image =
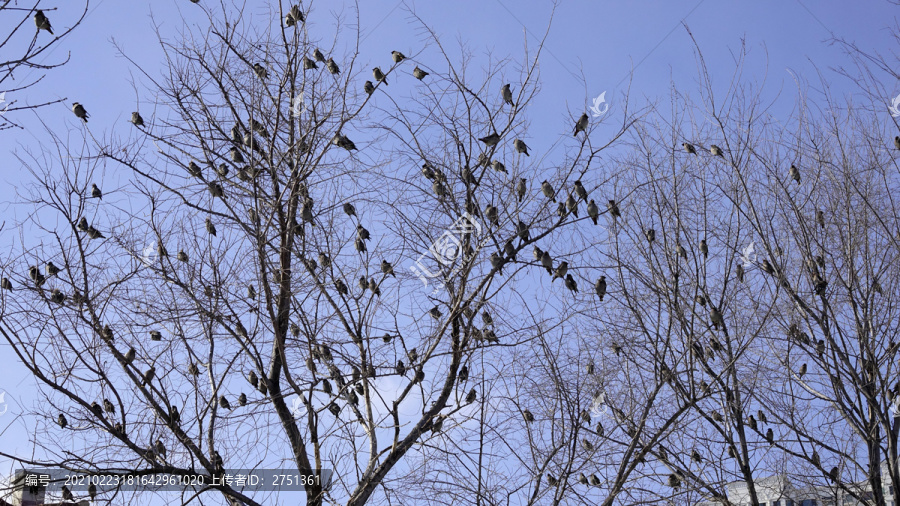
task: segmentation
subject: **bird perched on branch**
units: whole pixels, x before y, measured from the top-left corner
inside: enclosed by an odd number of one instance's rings
[[[577,137],[578,132],[586,131],[587,125],[588,127],[589,118],[587,114],[583,113],[577,121],[575,125],[574,132],[573,136]]]
[[[142,381],[141,386],[145,386],[150,383],[153,379],[155,374],[155,367],[151,366],[144,374],[142,378]]]
[[[267,69],[260,63],[255,63],[253,66],[253,70],[259,79],[264,80],[268,77]]]
[[[723,317],[720,311],[714,306],[710,304],[710,316],[713,326],[715,330],[719,330],[724,327],[724,322]]]
[[[549,199],[553,202],[556,202],[555,195],[555,191],[552,186],[548,181],[544,180],[541,186],[542,192],[545,197]]]
[[[385,74],[384,74],[380,68],[381,67],[375,67],[373,70],[373,76],[377,82],[382,82],[386,85],[388,85]]]
[[[515,105],[513,101],[512,93],[510,88],[510,84],[504,84],[501,90],[501,94],[503,99],[506,104],[513,106]]]
[[[325,63],[326,67],[329,71],[331,74],[336,75],[340,74],[340,68],[332,58],[329,58]]]
[[[299,5],[293,5],[287,15],[291,18],[291,23],[287,26],[292,26],[296,23],[301,23],[305,22],[305,17],[300,9]]]
[[[516,190],[518,201],[520,202],[523,200],[527,190],[527,182],[525,178],[520,177],[517,182],[516,186]]]
[[[413,76],[420,81],[424,79],[429,73],[416,66],[413,71]]]
[[[367,80],[364,84],[364,92],[370,95],[375,92],[375,88],[372,82]]]
[[[682,145],[686,152],[690,154],[696,154],[696,150],[692,144],[683,141]]]
[[[218,234],[214,225],[209,217],[207,217],[205,221],[205,226],[206,230],[210,235],[215,236]]]
[[[607,289],[607,284],[605,276],[601,276],[596,283],[595,287],[595,291],[600,301],[602,302],[606,293]]]
[[[60,272],[60,268],[56,266],[55,265],[52,261],[48,261],[45,265],[45,271],[48,276],[55,276]]]
[[[515,150],[519,153],[525,154],[526,156],[530,156],[527,145],[521,140],[519,139],[515,139],[514,142],[514,146]]]
[[[607,207],[608,211],[613,218],[617,218],[621,216],[620,210],[615,200],[609,199]]]
[[[572,275],[571,274],[567,274],[565,281],[565,286],[571,291],[575,293],[579,292],[578,291],[577,284]]]
[[[392,51],[392,61],[395,63],[400,63],[404,60],[406,59],[405,55],[402,53],[398,51]]]
[[[84,124],[88,122],[89,115],[83,105],[75,101],[72,106],[72,110],[76,117],[83,120]]]
[[[797,182],[798,186],[800,184],[801,180],[799,169],[794,165],[792,164],[789,170],[789,175],[793,180]]]
[[[134,124],[135,126],[140,127],[144,126],[144,121],[142,117],[139,112],[136,111],[132,113],[132,114],[130,122]]]
[[[53,34],[51,24],[49,20],[42,10],[37,10],[35,14],[33,19],[38,31],[42,29],[48,31],[52,36]]]
[[[551,280],[551,284],[555,279],[560,278],[565,279],[566,275],[568,272],[568,261],[563,261],[557,267],[554,272]]]
[[[714,144],[710,146],[710,150],[711,154],[715,156],[724,157],[723,150],[718,146]]]
[[[587,213],[594,225],[598,224],[599,213],[599,209],[594,200],[592,198],[588,204],[587,209]]]
[[[478,139],[489,147],[495,146],[499,143],[500,139],[500,135],[495,132],[486,136]]]
[[[574,192],[578,199],[586,201],[588,197],[587,191],[580,180],[576,180],[574,184]]]

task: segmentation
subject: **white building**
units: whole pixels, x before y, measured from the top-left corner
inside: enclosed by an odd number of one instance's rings
[[[834,486],[818,486],[812,487],[793,484],[785,475],[766,477],[758,481],[755,485],[759,506],[858,506],[865,503],[859,501],[848,493]],[[735,482],[727,485],[727,497],[731,503],[741,505],[750,505],[750,500],[748,488],[746,482]],[[874,496],[867,482],[847,485],[854,488],[858,495],[869,504],[874,504]],[[883,492],[887,506],[896,506],[892,488],[889,484],[885,484]],[[702,502],[697,506],[722,506],[716,502]],[[885,465],[882,476],[887,477],[887,470]]]

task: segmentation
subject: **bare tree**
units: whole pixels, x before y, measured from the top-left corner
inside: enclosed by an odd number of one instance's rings
[[[595,305],[593,265],[587,263],[593,246],[590,232],[573,244],[566,233],[590,226],[587,192],[599,193],[606,180],[594,175],[599,153],[615,143],[632,124],[628,114],[617,135],[594,147],[588,118],[575,110],[561,135],[567,153],[552,168],[529,139],[525,115],[537,87],[537,49],[516,79],[507,77],[509,63],[489,62],[490,73],[472,74],[470,56],[454,57],[432,36],[434,53],[385,55],[376,70],[358,68],[359,33],[346,34],[347,21],[337,18],[334,44],[312,39],[306,24],[317,12],[274,6],[269,18],[285,20],[274,29],[252,25],[242,11],[209,12],[209,27],[174,43],[161,40],[168,56],[165,75],[145,74],[160,100],[154,113],[134,111],[129,139],[99,139],[85,124],[87,144],[79,154],[54,138],[63,155],[50,165],[46,153],[19,157],[38,179],[28,201],[44,210],[22,226],[42,239],[34,248],[27,239],[3,268],[14,289],[4,292],[0,332],[43,385],[46,403],[37,411],[53,436],[39,443],[46,456],[31,462],[100,474],[131,468],[142,474],[219,475],[226,469],[288,466],[307,476],[335,470],[330,490],[320,480],[306,484],[307,503],[431,500],[438,491],[450,502],[497,503],[518,495],[527,503],[566,498],[572,473],[589,465],[580,447],[598,431],[587,421],[593,386],[582,381],[582,368],[564,362],[568,322]],[[231,501],[257,505],[267,501],[229,486],[213,487]],[[112,190],[101,173],[129,171],[129,182]],[[537,360],[552,361],[540,374],[509,374]],[[638,457],[636,426],[627,438],[626,462]],[[605,477],[622,489],[626,468]],[[502,482],[496,471],[507,464],[515,466]],[[548,259],[532,258],[536,245],[548,251]],[[529,436],[530,453],[513,443]]]
[[[66,99],[58,99],[46,101],[22,102],[17,98],[20,93],[30,88],[42,80],[48,71],[61,66],[68,62],[68,57],[48,61],[49,53],[80,24],[88,13],[89,1],[78,2],[78,6],[83,3],[84,7],[79,17],[65,20],[54,17],[58,7],[50,7],[40,0],[36,0],[27,6],[18,4],[10,5],[11,0],[4,0],[0,6],[0,18],[4,23],[4,33],[0,40],[0,50],[6,55],[0,59],[0,107],[0,131],[18,126],[11,113],[18,111],[33,109],[60,102]]]

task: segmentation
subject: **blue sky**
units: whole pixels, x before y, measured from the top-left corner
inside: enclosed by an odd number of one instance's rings
[[[818,89],[817,69],[829,77],[835,93],[856,93],[853,83],[829,74],[831,68],[849,64],[842,47],[826,43],[832,37],[844,38],[865,50],[887,53],[895,49],[889,28],[896,25],[897,7],[883,0],[864,2],[773,0],[746,2],[706,0],[678,1],[561,1],[554,10],[551,2],[499,0],[440,2],[402,2],[370,0],[360,4],[363,39],[362,68],[388,64],[391,49],[413,55],[426,44],[422,29],[412,17],[411,11],[427,23],[452,51],[462,40],[480,68],[491,59],[521,59],[526,43],[531,53],[550,25],[546,45],[540,61],[542,91],[527,115],[531,125],[527,141],[532,151],[545,152],[595,97],[606,91],[612,118],[622,112],[617,106],[630,81],[632,102],[639,106],[657,101],[664,105],[673,89],[696,97],[698,79],[695,48],[682,23],[692,29],[717,87],[729,85],[742,42],[750,52],[742,79],[765,88],[764,96],[777,102],[771,113],[787,115],[797,94],[795,74]],[[162,70],[163,57],[153,29],[154,19],[166,37],[177,37],[185,24],[202,25],[208,21],[201,7],[214,2],[202,0],[199,6],[185,0],[166,0],[150,3],[94,0],[84,25],[45,58],[51,63],[71,55],[70,63],[49,73],[42,83],[24,92],[8,93],[6,100],[33,103],[65,97],[67,102],[15,117],[26,128],[0,132],[0,195],[0,222],[22,218],[27,209],[12,206],[17,191],[30,181],[10,152],[36,150],[48,141],[41,120],[63,137],[79,140],[82,127],[70,111],[72,101],[82,102],[91,115],[89,126],[97,137],[126,128],[132,110],[152,111],[152,97],[144,96],[145,78],[119,53],[113,41],[154,77]],[[7,450],[23,441],[29,425],[14,417],[29,409],[32,384],[6,348],[0,351],[0,389],[6,392],[7,409],[0,417],[0,446]],[[333,14],[354,20],[352,2],[320,2],[313,6],[312,29],[327,41],[333,36]],[[58,32],[79,9],[65,6],[47,13]],[[267,22],[266,11],[251,1],[248,10],[258,23]],[[886,88],[896,94],[900,88],[887,82]],[[9,240],[2,242],[0,251],[8,251]],[[130,81],[138,81],[137,94]],[[360,78],[370,79],[367,70]]]

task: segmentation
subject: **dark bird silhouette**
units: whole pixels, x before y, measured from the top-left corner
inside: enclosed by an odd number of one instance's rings
[[[615,200],[610,199],[607,206],[608,211],[615,219],[621,216],[619,208]]]
[[[556,268],[552,277],[551,282],[555,281],[555,279],[560,278],[566,279],[565,278],[568,271],[568,261],[563,261]]]
[[[413,76],[420,81],[424,79],[429,73],[421,69],[417,66],[416,66],[413,71]]]
[[[52,261],[48,261],[45,265],[45,271],[48,276],[56,276],[60,271],[60,270]]]
[[[373,70],[373,75],[377,83],[378,82],[382,82],[386,85],[388,85],[385,74],[382,71],[379,67],[375,67]]]
[[[578,132],[586,131],[588,125],[589,119],[587,114],[583,113],[577,121],[575,125],[574,132],[573,136],[577,137]]]
[[[595,291],[600,301],[602,302],[606,293],[607,289],[607,284],[605,276],[601,276],[596,283],[595,287]]]
[[[478,139],[489,147],[495,146],[499,143],[500,139],[500,135],[495,132],[486,136]]]
[[[33,19],[38,31],[42,29],[48,31],[52,36],[53,34],[51,24],[49,20],[42,10],[37,10],[35,14]]]
[[[587,213],[594,225],[598,224],[599,213],[599,209],[594,200],[591,199],[587,207]]]
[[[553,266],[552,259],[548,251],[543,251],[541,257],[540,261],[542,266],[547,270],[548,274],[552,275],[553,271]]]
[[[577,284],[571,274],[567,274],[565,281],[565,286],[571,291],[575,293],[579,292],[578,291]]]
[[[510,88],[510,84],[505,84],[501,89],[501,94],[505,104],[509,105],[514,106],[513,98],[512,93]]]
[[[253,70],[259,79],[264,80],[268,77],[268,73],[265,67],[260,63],[255,63],[253,66]]]
[[[72,108],[73,113],[75,114],[77,118],[82,119],[84,123],[87,123],[90,116],[87,112],[83,105],[77,102],[74,102]]]
[[[142,378],[142,381],[141,386],[145,386],[150,383],[153,379],[155,374],[155,367],[151,366],[144,374]]]
[[[542,192],[545,197],[549,199],[553,202],[556,202],[555,195],[555,191],[552,186],[547,180],[543,181],[541,186]]]
[[[528,152],[528,147],[523,141],[519,139],[515,139],[513,144],[516,151],[519,153],[525,154],[527,156],[531,156]]]
[[[574,197],[570,194],[565,201],[567,212],[572,213],[577,219],[578,215],[578,206],[577,202]]]
[[[794,165],[792,164],[789,170],[789,175],[793,180],[797,182],[798,186],[800,184],[801,180],[799,169]]]
[[[520,202],[523,200],[527,190],[527,182],[525,178],[519,178],[517,182],[516,189],[518,200]]]

